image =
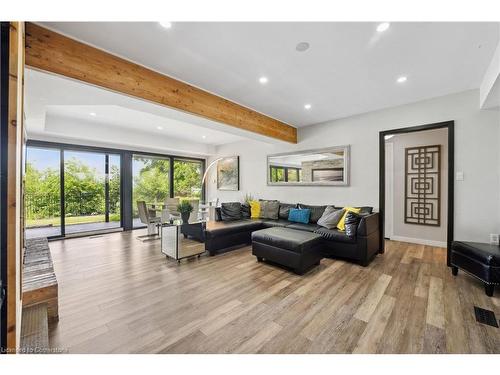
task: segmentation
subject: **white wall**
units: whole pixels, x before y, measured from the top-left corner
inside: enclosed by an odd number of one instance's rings
[[[448,150],[448,132],[447,128],[395,135],[385,143],[393,143],[393,162],[392,166],[393,170],[393,212],[389,211],[389,205],[387,201],[385,211],[387,217],[392,216],[393,220],[393,235],[391,238],[402,241],[411,242],[445,245],[447,238],[447,202],[448,180],[448,162],[447,158]],[[428,145],[441,145],[440,192],[441,201],[440,208],[440,226],[431,226],[411,224],[405,224],[405,149],[409,147],[425,146]],[[386,190],[390,189],[386,181]],[[386,172],[386,176],[390,174]]]
[[[342,119],[298,129],[299,143],[296,145],[268,145],[253,141],[243,141],[218,147],[216,151],[219,156],[232,155],[240,155],[241,190],[237,192],[227,192],[217,191],[214,183],[215,175],[213,169],[209,179],[208,198],[220,197],[221,201],[239,200],[246,192],[251,193],[258,197],[276,199],[289,202],[301,202],[313,204],[330,203],[341,205],[371,205],[378,208],[378,194],[379,154],[378,145],[379,131],[451,120],[455,120],[455,171],[464,171],[465,181],[455,181],[455,238],[464,240],[489,241],[489,233],[498,233],[500,229],[499,204],[500,198],[499,165],[499,131],[500,115],[498,111],[480,111],[479,106],[479,91],[478,89]],[[351,144],[351,185],[347,187],[287,187],[266,185],[266,155],[275,153],[340,145]]]

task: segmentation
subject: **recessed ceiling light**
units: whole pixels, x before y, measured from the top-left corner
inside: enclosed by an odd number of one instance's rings
[[[259,82],[262,84],[267,84],[268,82],[268,78],[264,76],[263,76],[259,78]]]
[[[310,44],[307,42],[301,42],[296,45],[296,50],[300,52],[303,52],[310,48]]]
[[[403,83],[407,81],[407,77],[405,76],[400,76],[397,80],[398,83]]]
[[[172,23],[170,22],[159,22],[159,24],[163,27],[167,29],[170,29],[172,27]]]
[[[306,104],[305,103],[304,108],[307,110],[311,109],[312,105],[311,107],[311,104]]]
[[[159,130],[163,130],[163,127],[161,126],[157,126],[158,131]]]
[[[377,31],[379,32],[383,32],[390,28],[390,23],[386,22],[382,22],[384,23],[380,23],[377,27]]]
[[[91,117],[92,116],[95,117],[96,115],[96,113],[95,112],[91,112],[89,113]]]
[[[202,135],[202,139],[206,139],[206,136],[204,135]]]

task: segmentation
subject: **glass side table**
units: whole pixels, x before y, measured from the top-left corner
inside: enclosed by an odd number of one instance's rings
[[[202,220],[183,224],[180,220],[175,220],[171,223],[163,223],[161,227],[161,252],[168,257],[175,260],[179,263],[183,259],[195,256],[199,257],[205,252],[204,235],[206,225],[206,221]]]

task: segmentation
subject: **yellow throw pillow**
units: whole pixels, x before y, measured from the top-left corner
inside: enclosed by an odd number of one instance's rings
[[[345,229],[345,219],[348,212],[350,212],[359,213],[361,209],[359,208],[348,207],[344,207],[344,214],[340,220],[337,225],[337,228],[342,231],[346,230]]]
[[[260,216],[260,202],[258,201],[250,201],[249,204],[250,204],[251,214],[251,218],[259,218]]]

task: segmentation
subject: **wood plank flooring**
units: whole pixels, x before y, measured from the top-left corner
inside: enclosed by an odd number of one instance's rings
[[[184,261],[179,265],[174,261],[166,260],[159,250],[159,241],[141,242],[136,239],[140,231],[108,234],[102,237],[70,239],[50,243],[56,275],[59,281],[59,323],[49,326],[51,346],[73,353],[500,353],[500,329],[477,323],[474,316],[473,305],[492,310],[500,317],[500,294],[497,289],[493,298],[486,297],[481,283],[462,272],[455,278],[446,266],[446,250],[439,248],[388,241],[386,253],[378,256],[367,268],[339,260],[323,259],[320,266],[301,277],[276,266],[256,261],[248,247],[213,257],[204,256]]]

